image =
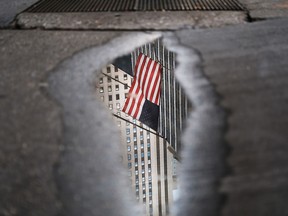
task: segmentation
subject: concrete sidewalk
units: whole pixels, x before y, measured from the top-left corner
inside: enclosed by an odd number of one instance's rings
[[[286,0],[239,0],[247,9],[249,13],[251,18],[255,20],[262,19],[278,18],[283,17],[287,17],[288,15],[288,1]]]
[[[177,52],[186,52],[185,61],[194,61],[190,54],[195,48],[203,59],[203,72],[209,81],[197,83],[188,79],[195,77],[193,67],[184,67],[182,81],[188,95],[194,95],[194,87],[202,89],[212,88],[220,97],[211,101],[225,109],[227,118],[217,125],[212,120],[215,115],[207,116],[208,109],[203,108],[203,115],[207,117],[206,122],[202,122],[208,129],[213,126],[220,128],[222,133],[197,133],[203,139],[200,146],[195,146],[193,134],[195,128],[188,128],[185,137],[186,150],[183,161],[184,170],[181,174],[183,195],[176,206],[179,216],[189,215],[280,216],[287,212],[288,187],[287,162],[288,95],[287,82],[288,19],[277,19],[216,29],[196,30],[183,30],[164,34],[164,38],[169,38],[180,47]],[[108,156],[94,150],[114,137],[108,133],[111,128],[108,123],[103,125],[104,117],[102,111],[92,114],[98,120],[88,125],[89,129],[105,127],[105,132],[98,130],[90,134],[99,141],[91,143],[81,150],[83,143],[77,145],[77,139],[86,137],[78,131],[69,130],[69,124],[77,125],[86,114],[81,108],[72,113],[64,112],[62,107],[47,92],[47,79],[53,71],[66,71],[65,76],[60,76],[63,82],[69,82],[70,76],[89,84],[82,75],[88,70],[96,70],[93,65],[108,62],[115,53],[115,44],[120,36],[127,39],[130,43],[121,43],[125,49],[133,43],[141,43],[143,37],[151,37],[151,32],[144,33],[81,31],[2,30],[0,34],[1,66],[0,93],[0,138],[1,142],[0,161],[1,170],[0,187],[0,214],[26,216],[80,215],[80,212],[92,215],[101,215],[109,211],[111,216],[132,215],[134,211],[126,211],[130,207],[123,197],[117,200],[121,194],[105,193],[109,181],[99,178],[99,173],[90,170],[95,159],[107,166],[119,166]],[[80,91],[75,94],[68,94],[67,100],[76,103],[85,99],[93,101]],[[79,117],[79,122],[62,123],[66,115]],[[73,152],[73,161],[62,161],[65,151]],[[75,135],[72,147],[63,142],[67,139],[67,133]],[[106,168],[99,171],[112,181],[117,173],[105,172]],[[119,182],[112,187],[126,188],[121,183],[123,179],[119,177]],[[196,119],[192,115],[188,125],[193,125]],[[122,204],[123,208],[116,212],[114,206]],[[75,62],[70,75],[69,62]],[[95,49],[99,50],[92,55],[85,54]],[[225,148],[230,149],[229,154],[225,153]],[[93,184],[95,177],[99,184]],[[224,194],[227,202],[222,202]],[[99,205],[99,200],[106,205]],[[214,145],[217,137],[218,145]],[[227,171],[224,177],[223,169]]]

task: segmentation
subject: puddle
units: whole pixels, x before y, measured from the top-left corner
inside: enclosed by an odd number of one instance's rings
[[[176,54],[167,50],[164,46],[161,38],[151,43],[146,44],[136,49],[129,54],[118,58],[104,68],[98,73],[98,77],[95,85],[97,97],[112,114],[114,123],[118,126],[119,130],[122,163],[127,169],[130,185],[137,201],[143,205],[145,211],[144,215],[158,216],[161,215],[170,215],[173,202],[179,195],[178,186],[178,169],[181,163],[180,161],[181,141],[180,139],[185,120],[191,107],[179,84],[175,78],[176,58]],[[146,111],[151,112],[146,106],[135,108],[135,114],[137,108],[142,112],[138,117],[133,116],[133,112],[129,114],[128,108],[124,113],[125,101],[133,100],[133,96],[136,97],[134,107],[137,103],[137,94],[131,95],[135,77],[138,69],[139,85],[143,84],[143,91],[146,86],[147,99],[156,86],[156,82],[150,74],[156,73],[157,63],[160,70],[159,87],[160,91],[159,108],[157,106],[157,115],[150,116],[146,113],[146,119],[142,117]],[[143,61],[141,66],[141,56],[147,59],[147,64]],[[157,127],[152,130],[154,121],[158,122]],[[148,72],[141,77],[140,70]],[[140,65],[135,68],[136,64]],[[138,105],[142,102],[138,101]]]
[[[164,41],[170,51],[165,49],[158,33],[132,33],[116,38],[104,45],[84,50],[61,63],[54,71],[49,79],[49,90],[52,96],[59,102],[63,109],[63,125],[64,129],[63,146],[63,156],[55,173],[59,188],[59,196],[63,206],[63,215],[109,215],[113,216],[152,215],[206,215],[212,212],[218,212],[220,200],[217,183],[223,174],[222,139],[223,116],[218,104],[218,100],[213,88],[202,72],[200,55],[192,49],[181,45],[178,39],[172,34],[165,34]],[[152,58],[156,59],[163,68],[162,74],[159,125],[154,131],[145,124],[130,117],[122,112],[124,98],[129,96],[129,86],[133,87],[133,77],[122,71],[110,63],[120,56],[132,53],[131,65],[132,69],[140,52]],[[185,90],[189,99],[193,104],[193,113],[189,115],[187,129],[182,137],[183,124],[188,114],[189,107],[188,102],[174,76],[176,67],[176,76]],[[204,208],[204,204],[208,204],[210,208]],[[203,198],[208,201],[203,204]],[[210,152],[215,154],[212,158]],[[215,169],[211,172],[211,167]]]

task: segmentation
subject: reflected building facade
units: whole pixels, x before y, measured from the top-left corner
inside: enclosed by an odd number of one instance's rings
[[[173,190],[177,189],[177,173],[176,171],[178,155],[181,146],[179,142],[180,133],[184,119],[187,115],[188,105],[186,99],[174,77],[175,61],[175,54],[168,51],[164,48],[159,40],[154,43],[146,45],[137,49],[131,55],[133,68],[140,51],[155,60],[159,61],[163,66],[161,92],[159,128],[159,132],[163,137],[154,134],[154,131],[121,111],[133,80],[133,77],[111,64],[102,69],[102,73],[97,82],[97,94],[99,98],[115,116],[113,118],[119,128],[121,140],[123,165],[127,167],[132,189],[135,194],[138,201],[142,203],[147,216],[168,216],[173,200]]]
[[[127,74],[114,66],[111,64],[102,70],[102,75],[98,78],[97,89],[98,98],[103,101],[103,102],[112,113],[116,115],[113,118],[119,129],[121,139],[122,153],[123,154],[122,159],[123,163],[128,169],[128,175],[130,179],[132,189],[134,192],[138,201],[143,204],[143,208],[145,209],[146,215],[152,216],[169,215],[169,204],[171,205],[173,198],[172,194],[173,186],[172,168],[173,164],[173,154],[166,151],[164,143],[167,142],[153,133],[154,131],[121,111],[129,91],[129,86],[131,85],[133,77]],[[166,168],[164,172],[164,164],[166,164]]]

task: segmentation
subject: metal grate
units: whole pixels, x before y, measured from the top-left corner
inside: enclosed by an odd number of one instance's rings
[[[184,11],[199,10],[203,11],[208,10],[220,10],[239,11],[244,9],[240,3],[236,0],[41,0],[26,10],[26,12],[35,12],[33,13],[42,12],[96,12],[103,12],[112,11],[116,12],[125,11]]]

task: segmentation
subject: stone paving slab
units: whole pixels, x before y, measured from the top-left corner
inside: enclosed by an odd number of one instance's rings
[[[219,94],[220,104],[226,109],[227,115],[226,146],[230,151],[228,156],[220,159],[225,159],[231,171],[225,178],[211,181],[208,177],[218,170],[199,170],[186,175],[208,176],[204,181],[193,183],[195,190],[187,190],[187,197],[183,196],[181,203],[186,208],[181,208],[181,215],[267,216],[281,216],[287,213],[288,186],[287,157],[287,139],[288,117],[287,70],[288,32],[287,19],[273,20],[214,29],[190,30],[182,30],[172,34],[181,46],[197,49],[203,60],[203,71]],[[72,57],[77,53],[91,47],[106,45],[119,36],[128,34],[128,32],[78,31],[2,30],[0,34],[1,67],[0,76],[0,171],[0,215],[43,216],[56,216],[63,209],[69,212],[63,202],[73,200],[73,209],[79,210],[83,207],[90,210],[89,215],[101,215],[97,208],[114,208],[114,203],[103,206],[91,205],[91,196],[79,200],[79,196],[67,196],[83,190],[89,192],[86,187],[74,189],[73,193],[60,196],[60,189],[55,178],[55,171],[63,154],[63,116],[72,114],[63,112],[62,107],[46,94],[47,78],[53,69],[64,70],[69,76],[69,68],[65,63],[66,59],[75,60],[74,67],[79,70],[74,79],[82,79],[81,72],[92,65],[81,65]],[[197,150],[209,156],[209,162],[217,152],[200,145]],[[220,203],[211,195],[211,191],[226,195],[226,203]],[[90,171],[83,176],[73,172],[77,178],[92,184]],[[191,163],[191,167],[202,164],[214,167],[212,163],[206,163],[208,159],[199,157],[197,163]],[[75,157],[73,161],[82,172],[84,162]],[[108,49],[100,52],[101,56],[115,52],[113,45]],[[69,102],[73,101],[76,97],[82,99],[86,97],[80,93],[76,95],[70,95]],[[206,215],[213,202],[219,210]],[[92,55],[86,62],[100,61]],[[188,94],[192,94],[193,82],[187,90]],[[187,78],[193,75],[192,66],[187,74]],[[92,188],[94,192],[103,188],[99,185]],[[210,134],[202,133],[198,136],[210,138]],[[82,109],[77,109],[78,116],[84,115]],[[59,75],[64,83],[67,77]],[[188,135],[188,142],[195,138]],[[73,121],[70,125],[77,125],[78,121]],[[190,124],[195,121],[191,115]],[[185,199],[193,194],[193,199]],[[100,127],[102,123],[100,121],[96,123]],[[204,87],[211,84],[204,82]],[[102,161],[101,152],[98,159]],[[81,215],[76,210],[75,215]],[[85,153],[90,152],[86,147]],[[92,162],[96,158],[89,158]],[[193,185],[190,181],[186,185]],[[119,216],[118,212],[112,215]],[[76,134],[74,130],[69,133]],[[215,158],[222,156],[217,154]],[[214,144],[213,139],[210,144]],[[107,163],[107,158],[103,159]]]
[[[146,29],[155,30],[173,30],[185,28],[207,28],[238,24],[247,22],[247,16],[245,12],[225,11],[188,11],[190,12],[183,11],[171,12],[165,11],[167,12],[108,12],[86,13],[23,13],[17,16],[15,25],[24,29],[34,28],[53,29],[78,29],[95,30],[100,29],[109,30],[148,30]]]
[[[287,144],[288,112],[287,102],[288,98],[288,20],[283,18],[278,20],[265,21],[244,25],[217,29],[189,31],[185,30],[178,32],[177,35],[182,44],[195,48],[201,53],[204,63],[204,71],[220,96],[220,103],[228,112],[226,141],[230,153],[227,158],[227,162],[230,172],[222,181],[219,189],[226,197],[221,216],[228,216],[256,216],[285,215],[288,211],[287,205],[282,201],[288,198],[288,173],[287,168],[288,160],[286,156],[288,152]]]
[[[249,12],[250,17],[253,19],[267,19],[274,18],[287,17],[288,15],[288,1],[286,0],[239,0],[247,9]]]
[[[51,70],[62,61],[80,50],[96,45],[100,45],[121,34],[113,32],[100,32],[96,33],[90,32],[69,32],[35,31],[1,30],[0,35],[0,63],[1,67],[0,74],[0,168],[0,215],[7,216],[13,215],[30,216],[56,216],[62,207],[54,173],[63,148],[61,142],[63,132],[60,107],[47,94],[47,85],[46,80]]]

